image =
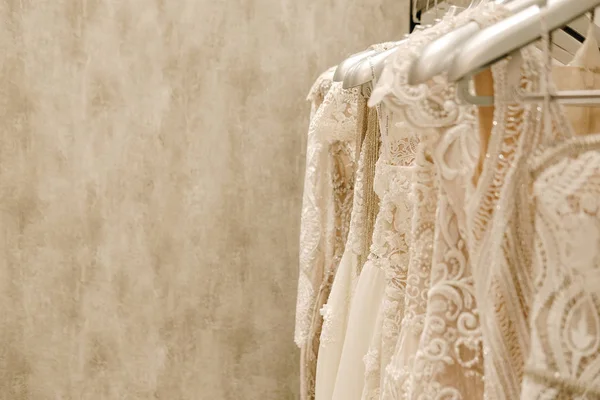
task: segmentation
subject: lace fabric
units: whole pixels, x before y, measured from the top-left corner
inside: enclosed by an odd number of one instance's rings
[[[323,112],[327,117],[320,121],[316,135],[322,140],[327,142],[338,141],[352,141],[356,140],[356,135],[358,112],[358,104],[360,93],[359,88],[343,89],[342,82],[332,82],[327,94],[323,100],[322,106]]]
[[[598,292],[600,280],[600,202],[600,134],[593,137],[579,138],[559,147],[566,151],[545,151],[541,157],[547,159],[534,172],[533,196],[535,203],[535,241],[533,263],[535,278],[535,293],[531,311],[531,345],[521,399],[597,399],[600,395],[600,300]]]
[[[365,184],[368,164],[367,144],[372,142],[366,138],[361,147],[356,168],[355,180],[348,237],[339,267],[335,277],[329,298],[321,310],[324,321],[320,339],[319,357],[317,363],[316,400],[328,400],[332,398],[346,332],[351,302],[361,266],[360,261],[365,249],[364,243],[367,239],[370,209],[374,205],[369,202],[368,188]],[[367,114],[366,102],[362,97],[358,97],[358,91],[352,90],[356,95],[350,96],[344,95],[347,100],[357,102],[356,108],[358,117],[357,124],[353,137],[361,137],[368,134],[367,126],[376,122],[373,118],[374,114],[369,118]],[[336,85],[331,89],[338,90],[343,90],[341,85]]]
[[[489,24],[505,16],[507,12],[491,3],[481,8],[464,13],[455,18],[447,18],[431,29],[415,33],[391,59],[373,93],[370,104],[374,105],[381,101],[400,115],[421,143],[420,157],[422,170],[413,179],[414,191],[421,194],[414,197],[413,233],[409,268],[413,273],[407,281],[404,298],[405,308],[394,355],[382,379],[383,398],[388,399],[452,397],[458,399],[465,399],[482,392],[482,360],[481,337],[477,315],[473,284],[465,243],[464,182],[473,164],[461,165],[463,154],[455,158],[451,169],[446,163],[445,155],[437,159],[442,165],[436,166],[424,160],[441,147],[433,143],[447,134],[462,137],[457,143],[465,145],[464,135],[475,136],[474,109],[460,103],[456,97],[456,87],[446,81],[444,77],[438,77],[424,85],[410,86],[407,82],[408,72],[414,59],[425,45],[477,16],[479,24]],[[466,147],[471,161],[474,157],[476,144]],[[463,183],[462,190],[457,190],[452,185],[458,181]],[[461,216],[461,225],[457,221],[457,216]],[[446,183],[436,189],[446,179]]]
[[[329,298],[334,278],[343,254],[348,234],[353,193],[354,179],[354,146],[352,142],[333,141],[329,147],[329,157],[333,198],[333,203],[328,210],[327,226],[325,240],[325,264],[323,278],[316,297],[315,307],[309,333],[309,339],[306,343],[304,365],[305,373],[304,377],[306,384],[306,399],[315,399],[315,392],[317,363],[323,320],[320,310]]]
[[[473,120],[470,125],[466,124],[449,129],[434,146],[434,159],[437,172],[438,194],[431,199],[437,200],[437,212],[435,216],[435,236],[426,239],[433,244],[433,260],[430,265],[431,275],[419,317],[422,334],[410,343],[398,342],[398,350],[410,356],[395,360],[388,368],[390,377],[386,382],[387,398],[423,398],[432,399],[448,397],[458,399],[481,398],[483,393],[483,375],[482,342],[472,277],[465,239],[464,193],[465,183],[475,167],[478,149]],[[409,367],[393,370],[404,365]]]
[[[426,45],[470,21],[475,21],[484,27],[509,15],[505,8],[498,4],[492,3],[485,3],[482,5],[466,11],[454,17],[446,17],[439,23],[428,29],[414,32],[408,39],[400,44],[397,51],[386,60],[386,65],[369,99],[369,106],[373,107],[382,102],[393,111],[402,113],[404,119],[418,129],[448,127],[461,121],[465,110],[456,97],[456,85],[449,83],[444,76],[438,76],[426,83],[412,86],[408,82],[408,77],[414,60],[419,56]]]
[[[348,234],[353,193],[355,165],[353,136],[346,131],[356,130],[356,96],[352,97],[352,92],[344,98],[346,102],[343,108],[334,100],[344,96],[332,83],[333,69],[330,69],[318,79],[311,91],[314,113],[310,124],[307,154],[307,167],[301,229],[301,270],[298,293],[297,328],[302,327],[303,343],[301,347],[301,399],[314,400],[317,362],[323,320],[319,310],[328,299],[335,274],[343,253]]]
[[[296,311],[295,342],[299,347],[303,347],[307,342],[314,309],[314,305],[317,288],[315,282],[319,282],[319,275],[322,274],[324,259],[322,240],[325,228],[325,211],[327,202],[321,186],[327,173],[327,165],[324,165],[324,156],[323,143],[316,134],[320,122],[323,118],[323,112],[322,103],[331,85],[334,69],[332,68],[322,74],[316,81],[310,91],[308,98],[311,103],[311,116],[307,138],[306,165],[301,220],[300,239],[299,279]]]
[[[416,148],[413,136],[391,142],[397,150],[398,158],[386,158],[382,156],[377,164],[376,183],[376,190],[381,200],[381,207],[378,215],[369,258],[369,262],[384,273],[385,279],[384,293],[374,295],[382,296],[378,312],[379,318],[376,323],[369,350],[364,360],[365,366],[365,381],[362,398],[366,400],[380,399],[382,372],[390,360],[396,345],[406,309],[406,289],[408,280],[418,281],[419,276],[415,274],[416,268],[410,269],[410,254],[409,249],[413,241],[411,229],[411,220],[413,213],[413,202],[411,198],[411,182],[415,174],[415,158]]]
[[[492,67],[494,83],[494,93],[497,98],[494,111],[494,121],[481,176],[468,194],[467,213],[469,253],[473,267],[478,308],[484,341],[485,399],[510,399],[519,397],[525,358],[529,352],[530,342],[528,321],[533,291],[532,272],[533,228],[531,216],[530,185],[526,164],[527,157],[543,144],[559,139],[564,131],[559,124],[554,124],[548,132],[542,130],[542,107],[531,103],[519,103],[514,100],[514,77],[521,93],[539,92],[541,71],[539,54],[535,48],[527,47],[510,59],[501,61]],[[558,112],[553,108],[547,112]],[[518,73],[514,75],[515,65]]]
[[[382,364],[386,369],[379,383],[382,389],[382,398],[402,398],[407,392],[408,379],[412,376],[412,368],[414,357],[425,323],[425,317],[432,262],[432,246],[435,227],[434,222],[437,196],[434,165],[425,158],[427,143],[420,143],[417,148],[410,178],[408,202],[412,211],[409,217],[410,240],[405,267],[402,271],[392,271],[386,291],[387,298],[398,303],[395,316],[388,316],[384,331]]]
[[[360,362],[366,350],[364,339],[370,335],[369,333],[376,317],[375,313],[370,312],[373,304],[377,302],[376,298],[370,295],[378,292],[381,285],[382,278],[368,261],[362,269],[354,291],[351,295],[351,302],[346,314],[341,310],[340,316],[346,316],[347,326],[343,340],[343,346],[339,358],[339,363],[332,393],[327,399],[339,399],[349,400],[361,394],[358,386],[362,387],[362,380],[355,378],[362,377],[362,370]],[[363,245],[369,242],[368,231],[369,233],[370,218],[378,208],[378,201],[372,189],[374,161],[378,157],[379,139],[379,129],[376,110],[368,110],[367,127],[361,154],[361,159],[363,178],[363,205],[365,211],[363,215],[365,224],[360,246],[357,246],[360,252],[356,258],[356,266],[361,267],[360,262],[362,252],[369,248]],[[332,296],[329,301],[332,303],[339,299]]]
[[[529,162],[532,191],[534,237],[532,262],[534,279],[532,302],[530,312],[531,343],[521,395],[521,399],[596,399],[600,397],[600,300],[598,293],[600,258],[600,216],[598,212],[598,200],[600,192],[600,134],[576,137],[575,133],[587,135],[596,118],[588,109],[566,110],[551,102],[551,109],[543,109],[544,122],[560,134],[561,143],[543,143]],[[570,67],[566,74],[556,77],[567,87],[588,86],[595,81],[595,74],[587,70],[583,80],[581,69]],[[595,39],[591,36],[574,59],[584,63],[581,67],[595,67],[600,54]]]

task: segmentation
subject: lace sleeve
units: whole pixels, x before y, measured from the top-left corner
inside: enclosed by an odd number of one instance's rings
[[[333,82],[330,89],[324,99],[322,104],[323,112],[323,117],[316,132],[317,137],[324,141],[354,141],[356,136],[357,118],[358,100],[360,93],[358,88],[347,89],[343,89],[342,82]]]
[[[325,180],[326,166],[324,156],[327,152],[316,134],[323,119],[323,111],[322,102],[330,86],[333,75],[333,69],[329,69],[319,77],[311,89],[308,98],[311,102],[311,116],[307,138],[306,165],[301,220],[300,239],[299,275],[296,314],[296,319],[294,339],[299,348],[304,346],[309,336],[311,322],[314,311],[316,294],[324,266],[323,241],[325,234],[325,210],[324,205],[325,197],[321,187]]]

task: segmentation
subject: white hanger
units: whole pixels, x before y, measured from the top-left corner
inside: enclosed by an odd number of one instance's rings
[[[356,63],[350,68],[348,69],[343,81],[343,87],[346,89],[370,83],[375,79],[376,80],[379,78],[385,66],[385,60],[395,52],[397,47],[409,37],[408,33],[404,39],[396,43],[396,45],[389,49],[373,55],[368,56]],[[446,15],[453,15],[461,11],[459,7],[454,6],[450,6],[446,12]],[[428,0],[435,3],[433,7],[437,7],[438,0]],[[421,25],[417,25],[417,29],[426,29]],[[476,2],[481,0],[472,0],[470,7]],[[437,18],[435,22],[441,21],[441,19]],[[416,2],[414,8],[419,7]]]
[[[370,56],[376,54],[376,51],[372,49],[368,49],[354,54],[347,58],[339,64],[334,73],[333,81],[338,82],[343,81],[345,76],[352,67],[361,61]]]
[[[477,22],[470,22],[426,46],[421,55],[412,65],[408,78],[408,82],[413,85],[423,83],[449,70],[451,64],[459,52],[462,53],[463,44],[479,32],[481,28]],[[574,55],[580,46],[579,42],[564,32],[560,32],[555,35],[555,41],[553,52],[558,60],[565,63]],[[534,6],[543,4],[545,0],[496,0],[498,4],[503,4],[508,11],[515,14]],[[587,31],[587,26],[583,27],[584,21],[578,21],[576,31],[580,33]],[[600,41],[600,27],[596,32],[596,36]]]
[[[350,69],[343,80],[343,88],[346,89],[359,86],[371,82],[374,78],[376,79],[380,76],[385,64],[385,60],[391,55],[396,52],[398,46],[402,41],[389,49],[385,50],[359,62]]]
[[[533,6],[483,30],[466,42],[455,55],[451,66],[448,71],[448,79],[454,81],[459,81],[459,94],[464,100],[477,105],[494,105],[493,96],[475,96],[470,93],[468,78],[484,70],[497,61],[530,44],[540,39],[542,35],[540,21],[540,6]],[[546,22],[549,30],[552,31],[562,27],[600,5],[600,0],[547,0]],[[551,96],[558,102],[579,105],[599,104],[600,100],[600,91],[591,91],[564,91]],[[543,99],[543,95],[538,96],[530,96],[527,100],[536,101]]]

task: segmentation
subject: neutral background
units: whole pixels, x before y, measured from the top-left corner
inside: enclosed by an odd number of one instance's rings
[[[304,97],[319,72],[372,43],[401,38],[408,25],[408,0],[118,0],[0,0],[0,400],[180,400],[284,400],[298,398],[298,356],[293,341],[298,236],[308,110]]]

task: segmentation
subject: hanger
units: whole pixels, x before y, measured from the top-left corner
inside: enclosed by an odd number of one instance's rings
[[[413,64],[409,72],[408,79],[409,84],[415,85],[426,82],[436,76],[448,71],[453,61],[462,50],[463,44],[480,31],[481,27],[475,22],[469,22],[426,46],[421,55]],[[567,63],[576,52],[579,46],[570,35],[564,32],[554,34],[555,40],[553,53],[560,62]],[[543,5],[545,0],[495,0],[499,4],[503,4],[508,11],[515,14],[534,6]],[[584,36],[587,29],[586,21],[577,21],[577,28],[574,30]],[[595,33],[600,42],[600,27]]]
[[[386,59],[393,54],[401,43],[408,39],[409,33],[404,38],[404,39],[396,43],[396,45],[389,49],[373,55],[368,56],[356,63],[348,69],[343,80],[343,87],[346,89],[366,84],[372,84],[373,79],[377,80],[380,76],[385,66]],[[461,11],[459,7],[451,5],[446,12],[446,15],[454,15]],[[420,0],[424,3],[434,1],[434,7],[437,7],[438,0]],[[416,25],[415,29],[426,29],[428,26]],[[416,9],[420,6],[417,0],[413,8]],[[434,22],[437,23],[442,20],[437,17]],[[483,0],[473,0],[470,6],[475,2]],[[413,14],[412,18],[416,18],[416,14]]]
[[[474,75],[486,69],[495,62],[540,39],[542,35],[540,27],[540,7],[536,5],[528,8],[494,25],[484,29],[465,43],[455,55],[451,66],[448,71],[448,79],[454,81],[459,81],[459,94],[464,100],[477,105],[494,105],[493,96],[475,96],[470,93],[468,80]],[[546,21],[549,30],[553,31],[567,24],[599,6],[600,0],[547,0]],[[550,96],[559,102],[575,105],[599,104],[600,100],[600,90],[588,90],[586,91],[564,91]],[[527,96],[526,101],[539,101],[543,99],[543,95]]]
[[[380,76],[385,65],[385,60],[392,54],[396,52],[398,45],[405,40],[399,42],[391,48],[369,57],[365,60],[360,61],[351,68],[343,79],[343,88],[348,89],[372,82],[374,77],[376,79]]]
[[[393,54],[398,44],[403,41],[399,41],[396,45],[389,49],[379,53],[375,52],[359,59],[346,69],[343,76],[340,80],[343,81],[343,88],[347,89],[367,84],[371,84],[376,70],[377,70],[377,78],[383,69],[385,60],[389,55]],[[419,2],[423,2],[423,7],[428,7],[431,0],[411,0],[411,21],[416,24],[415,29],[422,29],[418,15],[422,8],[419,8]],[[410,34],[405,34],[404,41]],[[432,0],[437,3],[438,0]]]
[[[354,54],[347,58],[339,64],[334,73],[333,81],[337,82],[341,82],[352,67],[361,61],[370,56],[376,54],[376,51],[373,49],[368,49]]]

